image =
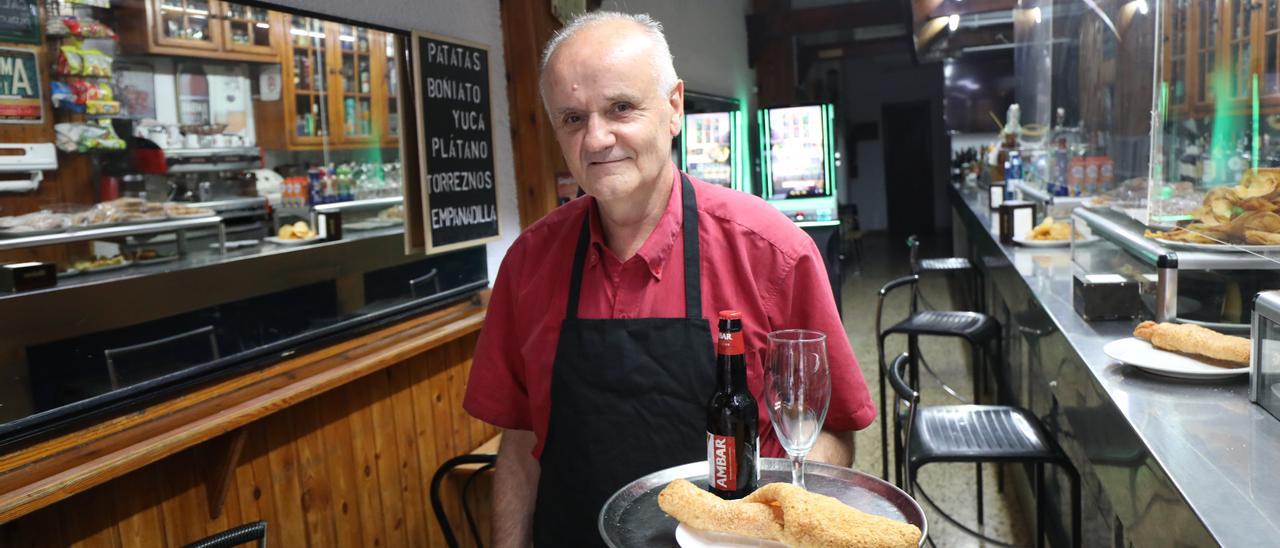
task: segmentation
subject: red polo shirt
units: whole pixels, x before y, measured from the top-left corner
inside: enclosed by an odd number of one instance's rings
[[[539,437],[533,455],[540,457],[549,420],[551,376],[561,323],[564,318],[572,262],[584,211],[591,214],[591,241],[582,278],[580,318],[683,317],[682,200],[677,171],[666,212],[636,255],[623,263],[604,245],[598,210],[591,196],[574,199],[526,229],[508,250],[499,271],[475,354],[463,407],[473,416],[503,428],[531,430]],[[826,333],[833,394],[824,428],[837,432],[864,429],[875,418],[875,409],[839,317],[821,257],[812,238],[760,198],[690,178],[695,188],[699,218],[703,314],[710,322],[713,346],[719,310],[734,309],[743,313],[749,388],[761,402],[763,365],[769,331],[794,328],[814,329]],[[761,456],[784,457],[763,404],[759,406]]]

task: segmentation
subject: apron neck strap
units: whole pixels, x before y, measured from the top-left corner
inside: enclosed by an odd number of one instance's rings
[[[695,192],[688,176],[681,172],[683,257],[685,280],[685,291],[686,317],[692,319],[702,318],[701,307],[700,256],[698,229],[698,218]],[[578,315],[581,283],[586,254],[590,241],[590,211],[588,208],[584,216],[574,257],[566,313],[567,319],[576,319]]]

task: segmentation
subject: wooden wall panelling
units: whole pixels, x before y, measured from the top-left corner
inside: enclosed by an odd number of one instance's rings
[[[307,521],[304,515],[306,509],[300,479],[298,445],[295,441],[294,425],[298,410],[294,408],[268,418],[251,428],[251,437],[260,440],[263,456],[255,458],[252,463],[255,482],[253,496],[258,500],[261,519],[268,519],[270,535],[281,540],[283,546],[305,546],[307,539]]]
[[[542,50],[560,24],[550,12],[550,4],[545,2],[527,2],[506,0],[501,3],[510,118],[521,228],[526,227],[556,207],[556,173],[566,171],[548,117],[542,104],[538,86],[538,72]]]
[[[407,545],[409,538],[421,538],[426,536],[420,533],[414,537],[410,537],[406,514],[408,486],[404,484],[400,468],[401,462],[396,434],[399,427],[395,419],[388,371],[381,371],[367,377],[363,383],[366,389],[362,400],[369,406],[369,428],[373,441],[373,463],[378,491],[381,495],[383,514],[383,527],[388,536],[387,545]]]
[[[429,501],[422,486],[427,485],[421,466],[419,440],[426,431],[417,426],[418,407],[413,396],[413,367],[393,367],[387,371],[388,386],[394,417],[398,456],[398,469],[402,484],[403,502],[406,513],[406,531],[410,539],[435,538],[440,535],[440,528],[430,513]]]
[[[333,511],[333,495],[325,468],[326,451],[321,436],[322,421],[317,402],[313,400],[296,406],[291,410],[296,416],[296,425],[299,429],[297,441],[299,483],[301,490],[301,500],[302,512],[307,525],[307,544],[320,546],[339,545],[335,522],[331,518]]]

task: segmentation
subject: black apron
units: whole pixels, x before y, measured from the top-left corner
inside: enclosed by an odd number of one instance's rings
[[[693,188],[687,176],[681,174],[686,315],[682,318],[578,319],[578,306],[583,266],[590,238],[590,211],[584,219],[572,268],[566,317],[562,325],[552,373],[550,416],[543,450],[534,519],[534,540],[537,548],[603,546],[598,527],[598,515],[607,498],[626,484],[652,472],[706,458],[706,404],[715,386],[715,360],[709,322],[702,318],[697,206]]]

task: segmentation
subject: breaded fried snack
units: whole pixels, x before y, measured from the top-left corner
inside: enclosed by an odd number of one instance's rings
[[[812,493],[786,483],[775,483],[764,486],[740,501],[725,501],[683,479],[671,482],[659,495],[659,505],[664,511],[684,524],[702,530],[737,534],[756,538],[776,540],[795,548],[904,548],[917,546],[922,532],[915,526],[859,511],[832,497]]]
[[[726,501],[684,479],[673,480],[659,495],[658,502],[662,510],[684,524],[702,530],[730,533],[761,539],[778,540],[782,530],[780,510],[769,505],[739,501]]]
[[[1248,366],[1251,352],[1251,344],[1248,338],[1225,335],[1203,327],[1189,324],[1159,323],[1144,321],[1135,328],[1133,335],[1150,342],[1155,348],[1200,356],[1229,363],[1230,368]]]
[[[780,505],[784,519],[782,536],[778,539],[789,546],[805,548],[833,548],[837,547],[860,548],[916,547],[922,533],[916,526],[857,510],[832,497],[809,492],[788,483],[773,483],[762,487],[744,499],[745,501]]]

